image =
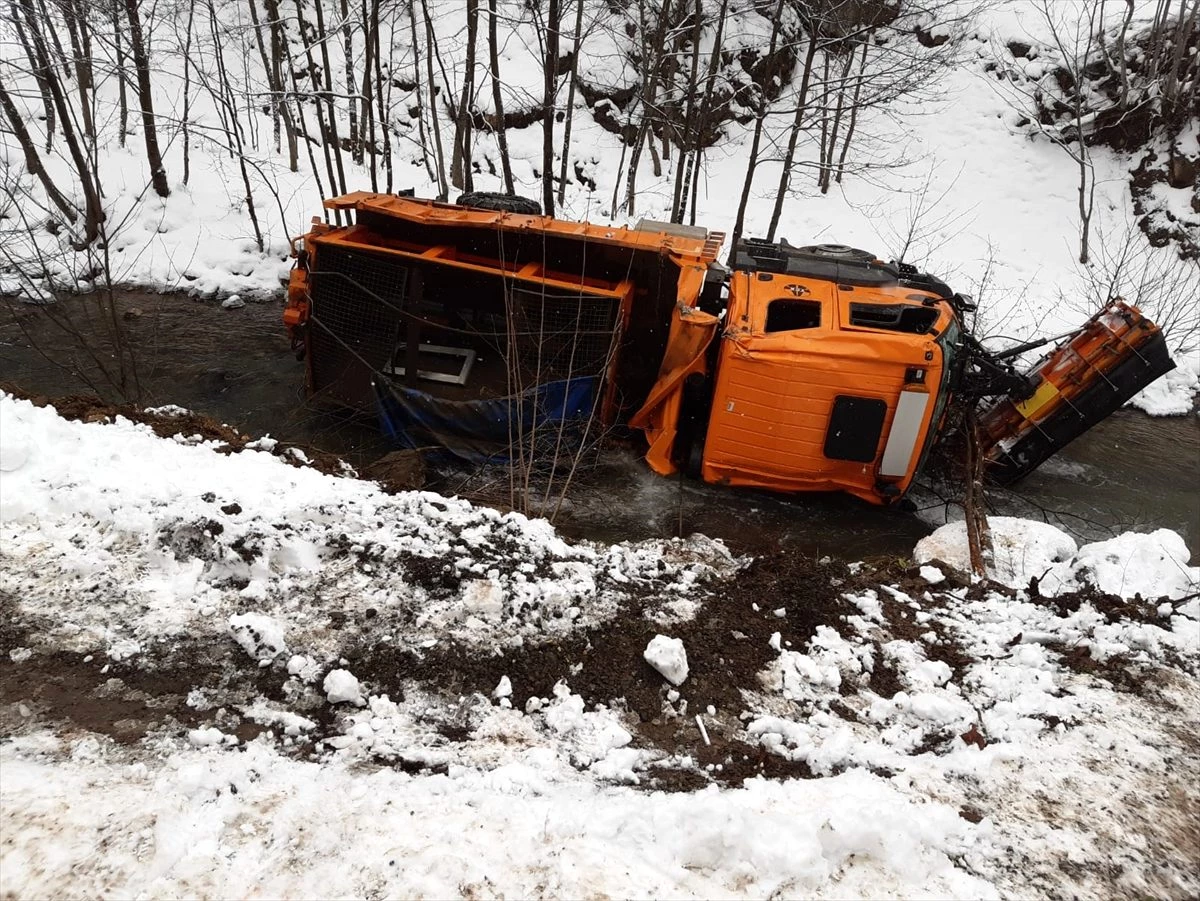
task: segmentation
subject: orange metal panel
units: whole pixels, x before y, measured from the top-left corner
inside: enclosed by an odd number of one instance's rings
[[[339,211],[349,210],[366,211],[434,226],[447,225],[510,230],[525,230],[578,238],[584,241],[612,244],[637,249],[656,251],[670,255],[682,264],[691,261],[707,263],[715,260],[724,236],[720,233],[711,233],[704,239],[619,227],[568,221],[545,216],[475,209],[425,200],[366,192],[354,192],[343,196],[326,200],[324,205],[327,209]]]
[[[849,293],[828,282],[775,275],[769,280],[748,272],[733,274],[728,325],[720,353],[702,470],[705,481],[782,490],[844,490],[877,504],[888,500],[879,490],[877,469],[909,366],[926,369],[926,383],[935,391],[941,377],[942,355],[932,336],[862,328],[847,328],[849,302],[910,303],[907,290],[856,288]],[[833,403],[838,395],[879,398],[888,405],[873,462],[864,463],[826,458],[824,448]],[[820,326],[766,334],[766,308],[772,300],[798,298],[822,304]],[[915,454],[903,478],[886,480],[902,493],[911,481],[919,454]],[[920,432],[923,439],[931,425],[934,404],[928,404]],[[938,325],[944,327],[953,314],[947,305],[939,311]]]
[[[369,236],[367,230],[349,230],[327,234],[312,240],[313,247],[318,248],[323,245],[337,245],[405,259],[418,263],[430,264],[539,284],[547,287],[621,299],[630,293],[632,286],[626,281],[614,283],[593,279],[584,279],[570,274],[545,271],[537,264],[525,264],[519,269],[513,270],[482,258],[455,258],[439,245],[422,250],[408,250],[393,246],[396,242],[385,242]]]

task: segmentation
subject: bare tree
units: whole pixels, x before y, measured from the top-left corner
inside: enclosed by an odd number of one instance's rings
[[[568,178],[568,166],[575,97],[578,78],[579,58],[582,45],[584,13],[584,0],[576,0],[576,14],[573,35],[571,58],[571,67],[569,72],[568,93],[565,108],[565,115],[558,194],[557,199],[559,206],[563,206]]]
[[[444,200],[449,198],[449,183],[447,178],[445,154],[444,153],[438,116],[437,85],[433,65],[436,45],[432,20],[428,8],[428,0],[420,0],[424,19],[426,43],[426,84],[429,95],[430,128],[433,138],[435,155],[434,160],[439,191],[437,199]]]
[[[1162,329],[1173,351],[1177,353],[1195,352],[1200,344],[1200,267],[1192,260],[1183,259],[1170,247],[1157,248],[1149,244],[1135,221],[1128,220],[1112,233],[1107,233],[1102,225],[1096,229],[1096,249],[1089,264],[1076,267],[1082,290],[1079,295],[1060,295],[1060,302],[1089,316],[1110,299],[1119,297],[1138,307]]]
[[[749,157],[730,245],[732,253],[742,235],[746,210],[759,160],[759,152],[766,118],[769,106],[769,99],[765,87],[760,93],[756,107],[755,124],[749,152]],[[773,57],[777,49],[781,29],[784,0],[777,0],[774,11],[771,35],[769,42],[768,58]]]
[[[474,80],[478,21],[478,0],[467,0],[466,14],[467,20],[467,44],[465,54],[465,66],[460,99],[457,112],[451,166],[451,180],[455,187],[469,191],[473,190],[471,143],[472,109],[474,102],[475,84]]]
[[[494,127],[497,137],[501,161],[505,191],[510,194],[514,192],[514,186],[506,134],[506,122],[501,88],[502,84],[499,63],[497,17],[497,0],[488,0],[489,7],[488,20],[488,43],[491,80],[494,109]]]
[[[544,40],[543,69],[543,114],[542,118],[543,138],[542,156],[543,208],[546,215],[554,215],[553,165],[554,159],[553,129],[556,111],[557,84],[559,53],[559,30],[561,23],[561,0],[548,0],[546,15],[541,30]]]
[[[3,110],[14,135],[21,147],[25,157],[25,165],[30,174],[38,179],[50,200],[69,222],[74,223],[77,218],[77,211],[62,193],[42,164],[39,153],[25,124],[23,115],[18,111],[1,79],[0,82],[0,106]]]
[[[21,11],[24,15],[24,24],[32,53],[31,63],[40,76],[51,96],[56,110],[59,130],[68,150],[84,201],[83,231],[75,245],[80,248],[90,245],[97,238],[104,215],[98,183],[95,174],[95,159],[86,152],[76,130],[74,112],[61,81],[58,68],[52,64],[47,45],[46,34],[54,35],[53,23],[46,17],[40,16],[34,8],[32,0],[21,0]]]
[[[125,10],[129,28],[130,47],[134,62],[137,80],[139,105],[141,109],[143,134],[151,176],[151,182],[156,193],[161,197],[168,197],[170,193],[166,172],[158,142],[157,127],[153,106],[149,59],[137,0],[125,0]]]

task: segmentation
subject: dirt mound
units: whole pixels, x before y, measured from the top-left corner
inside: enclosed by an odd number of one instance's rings
[[[845,631],[844,617],[858,610],[841,595],[857,581],[845,564],[815,561],[782,552],[755,559],[733,579],[705,590],[702,610],[691,620],[663,626],[644,615],[658,598],[649,596],[633,600],[608,622],[555,641],[482,655],[476,647],[441,644],[423,655],[401,653],[385,642],[345,652],[351,669],[393,697],[403,697],[403,684],[413,679],[455,694],[490,693],[505,675],[512,681],[514,706],[524,709],[531,698],[551,698],[555,684],[563,680],[591,707],[623,707],[632,714],[634,745],[690,757],[703,769],[658,769],[653,788],[690,791],[711,781],[734,786],[755,775],[782,778],[813,775],[805,763],[787,761],[737,737],[741,730],[742,690],[758,687],[758,675],[778,655],[770,644],[773,633],[780,633],[781,646],[801,648],[821,625]],[[648,642],[659,633],[683,640],[689,663],[689,678],[674,691],[642,657]],[[701,743],[695,714],[702,714],[711,745]],[[758,603],[765,598],[776,598],[770,610]]]

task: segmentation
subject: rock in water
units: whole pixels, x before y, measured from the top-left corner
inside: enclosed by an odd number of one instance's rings
[[[224,300],[221,305],[223,308],[228,310],[241,308],[245,306],[245,302],[239,297],[241,296],[235,294]]]
[[[668,637],[660,634],[655,636],[648,644],[643,655],[644,659],[672,684],[678,686],[686,680],[689,671],[686,651],[682,640]]]

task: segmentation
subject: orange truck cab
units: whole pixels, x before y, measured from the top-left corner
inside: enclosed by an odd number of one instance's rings
[[[875,504],[888,504],[904,496],[923,463],[949,399],[954,354],[960,329],[949,289],[940,281],[875,260],[870,254],[835,244],[798,248],[745,241],[735,251],[722,327],[714,347],[681,378],[671,373],[681,395],[677,411],[664,411],[664,396],[655,397],[632,421],[646,428],[651,439],[650,464],[664,474],[679,466],[709,482],[782,491],[845,491]],[[661,437],[673,429],[676,435],[670,451]],[[693,311],[679,311],[681,318],[694,317]]]

